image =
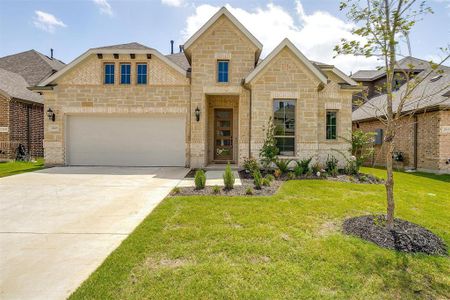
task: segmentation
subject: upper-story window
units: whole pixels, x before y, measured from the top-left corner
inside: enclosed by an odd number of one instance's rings
[[[295,131],[296,123],[295,116],[296,100],[279,100],[274,100],[274,106],[273,104],[274,113],[275,137],[277,145],[281,155],[286,156],[294,156],[295,146]]]
[[[147,64],[143,63],[139,63],[141,64],[137,64],[137,84],[147,84]]]
[[[217,62],[218,78],[218,82],[224,82],[224,83],[228,82],[229,60],[220,60]]]
[[[327,111],[326,114],[326,139],[329,140],[335,140],[337,137],[337,112],[335,111]]]
[[[112,63],[108,63],[104,65],[104,84],[114,84],[114,71],[115,65]]]
[[[131,82],[131,64],[127,63],[124,63],[120,65],[121,67],[121,79],[120,83],[123,84],[130,84]]]

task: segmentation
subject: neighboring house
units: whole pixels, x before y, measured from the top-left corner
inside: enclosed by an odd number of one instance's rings
[[[50,58],[34,50],[24,52],[0,58],[0,160],[14,159],[20,144],[24,146],[27,154],[31,157],[42,157],[44,153],[43,149],[44,127],[43,97],[38,93],[30,91],[28,88],[34,86],[42,80],[47,78],[62,68],[64,64],[56,59]]]
[[[55,113],[55,122],[45,117],[45,138],[44,143],[46,164],[55,165],[114,165],[137,166],[188,166],[193,168],[204,167],[208,164],[230,162],[242,166],[244,159],[251,156],[257,158],[265,136],[263,130],[272,116],[277,126],[277,142],[283,156],[299,158],[313,156],[323,162],[329,154],[339,156],[333,149],[347,152],[350,146],[341,136],[349,136],[351,129],[351,106],[352,94],[360,89],[354,81],[333,66],[311,62],[286,38],[265,59],[260,61],[262,45],[228,10],[222,8],[184,44],[184,52],[165,56],[154,49],[135,43],[90,49],[58,72],[39,84],[45,99],[46,109]]]
[[[413,169],[445,173],[450,173],[450,67],[441,66],[422,81],[416,88],[407,101],[402,112],[404,116],[396,127],[395,148],[394,158],[396,167],[407,169]],[[386,77],[383,69],[371,72],[367,71],[355,73],[352,78],[369,87],[369,95],[371,94],[370,89],[375,90],[372,97],[353,112],[353,127],[368,132],[376,132],[375,151],[370,163],[376,165],[385,166],[386,149],[383,142],[384,124],[378,119],[386,114],[386,95],[383,90]],[[404,75],[403,71],[410,72],[419,79],[432,71],[430,63],[412,57],[408,57],[399,61],[398,73]],[[399,86],[394,93],[394,110],[398,105],[398,100],[405,92],[407,85],[403,81],[399,81]],[[377,87],[377,82],[382,86]]]

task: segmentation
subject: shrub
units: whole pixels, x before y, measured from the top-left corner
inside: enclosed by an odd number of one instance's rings
[[[174,187],[172,190],[172,194],[174,194],[175,195],[180,193],[180,188],[178,187]]]
[[[299,177],[304,174],[304,170],[302,166],[298,165],[294,167],[294,174],[298,177]]]
[[[271,185],[271,181],[266,177],[262,179],[262,185],[265,186],[269,187]]]
[[[281,170],[277,169],[274,171],[274,176],[275,178],[279,178],[282,174]]]
[[[316,163],[312,165],[311,170],[313,174],[317,174],[315,173],[320,172],[321,168],[319,163],[317,161]]]
[[[220,187],[216,185],[214,186],[213,186],[212,190],[214,194],[216,194],[220,193]]]
[[[235,178],[232,171],[229,162],[226,167],[225,171],[223,175],[224,184],[226,189],[231,190],[229,189],[233,189],[235,181]]]
[[[201,170],[197,170],[195,174],[195,178],[194,180],[196,189],[203,189],[205,188],[206,180],[206,176],[204,171],[200,169]]]
[[[253,189],[250,187],[248,187],[245,192],[246,195],[253,195]]]
[[[359,168],[357,162],[354,160],[349,160],[344,170],[345,174],[350,175],[357,175],[359,172]]]
[[[333,156],[328,155],[326,162],[326,172],[331,176],[336,177],[338,173],[338,160]]]
[[[296,160],[297,166],[302,167],[303,171],[303,174],[306,174],[310,168],[309,167],[310,162],[312,161],[312,157],[305,159],[297,161]]]
[[[267,179],[270,183],[275,180],[275,177],[273,175],[269,174],[268,173],[265,177],[265,179]]]
[[[289,165],[292,160],[288,159],[276,159],[274,162],[277,167],[282,173],[283,174],[288,172],[289,170]]]
[[[249,159],[245,159],[244,162],[243,166],[246,171],[252,175],[255,170],[259,170],[259,168],[257,160],[253,158],[247,158]]]
[[[287,175],[289,180],[293,180],[297,177],[296,176],[294,172],[288,172],[288,174]]]
[[[264,141],[259,154],[261,163],[262,163],[265,170],[269,170],[268,169],[270,165],[275,159],[279,152],[279,150],[276,145],[275,132],[275,126],[273,122],[271,117],[270,116],[268,123],[267,128],[264,129],[265,135],[266,135]]]
[[[262,178],[263,179],[259,170],[257,170],[253,172],[253,176],[255,188],[257,189],[261,189],[262,182]]]

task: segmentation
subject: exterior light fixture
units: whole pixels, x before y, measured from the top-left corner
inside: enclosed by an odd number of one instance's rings
[[[55,120],[56,115],[55,114],[51,108],[50,107],[47,111],[47,116],[49,119],[50,120],[54,122]]]
[[[198,106],[197,107],[195,110],[195,114],[196,120],[198,122],[200,119],[200,110]]]

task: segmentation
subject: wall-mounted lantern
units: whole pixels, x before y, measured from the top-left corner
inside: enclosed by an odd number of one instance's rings
[[[197,107],[195,110],[195,114],[196,120],[198,122],[200,119],[200,110],[198,106]]]
[[[50,120],[54,122],[56,117],[55,113],[53,112],[51,108],[50,107],[47,111],[47,116],[49,119]]]

